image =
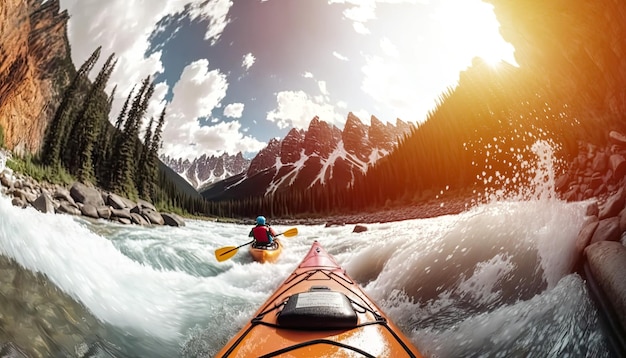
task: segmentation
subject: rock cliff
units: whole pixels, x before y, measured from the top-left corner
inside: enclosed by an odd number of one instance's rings
[[[69,16],[66,11],[60,12],[59,0],[50,0],[43,3],[39,0],[3,0],[0,9],[0,124],[4,131],[6,147],[18,154],[34,153],[40,149],[48,122],[58,106],[64,89],[69,82],[70,72],[74,70],[69,55],[69,46],[66,34],[66,27]]]

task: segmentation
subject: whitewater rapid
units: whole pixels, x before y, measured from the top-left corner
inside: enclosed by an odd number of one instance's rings
[[[138,227],[37,212],[33,208],[14,208],[7,197],[0,197],[0,254],[14,261],[28,271],[40,273],[100,322],[97,338],[115,348],[119,356],[211,356],[242,327],[260,305],[298,264],[314,240],[318,240],[379,305],[425,355],[441,357],[516,356],[521,352],[526,356],[608,356],[595,309],[587,295],[584,280],[571,272],[576,259],[574,241],[584,219],[585,203],[566,203],[552,199],[521,201],[500,201],[482,205],[457,215],[389,223],[364,224],[369,229],[362,233],[352,233],[353,225],[336,227],[298,226],[299,236],[284,240],[285,251],[276,264],[254,263],[244,247],[230,260],[220,263],[214,258],[214,249],[247,243],[250,226],[188,219],[186,227]],[[24,342],[27,337],[0,337],[0,341]],[[279,233],[291,227],[274,226]]]

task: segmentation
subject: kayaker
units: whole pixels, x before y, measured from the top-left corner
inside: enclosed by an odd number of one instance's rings
[[[254,237],[256,245],[267,246],[272,245],[277,234],[266,222],[266,218],[263,216],[258,216],[256,219],[256,226],[252,228],[249,234],[249,237]]]

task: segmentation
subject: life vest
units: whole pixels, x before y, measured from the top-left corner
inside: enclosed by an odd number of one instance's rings
[[[268,226],[260,225],[258,226],[257,226],[252,229],[252,233],[254,238],[257,243],[266,244],[273,242],[272,231]]]

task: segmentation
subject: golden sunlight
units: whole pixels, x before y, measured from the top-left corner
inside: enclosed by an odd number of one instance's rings
[[[499,32],[500,25],[493,10],[493,6],[480,0],[444,0],[439,3],[440,5],[433,15],[440,23],[442,31],[435,35],[441,41],[447,44],[450,53],[460,59],[472,58],[476,56],[480,57],[486,62],[493,65],[503,61],[516,65],[513,46],[502,38]]]

